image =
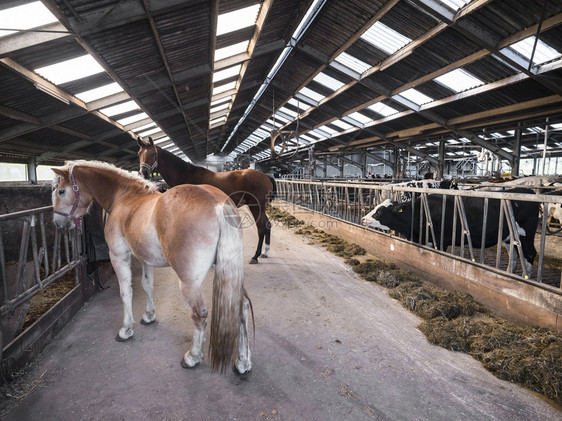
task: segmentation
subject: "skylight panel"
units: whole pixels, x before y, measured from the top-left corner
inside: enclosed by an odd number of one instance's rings
[[[358,112],[355,112],[347,116],[363,124],[366,124],[372,121],[369,117],[365,116],[365,115]]]
[[[226,117],[219,117],[221,118],[214,119],[210,121],[210,126],[217,126],[225,123],[226,121]]]
[[[413,102],[418,105],[420,105],[434,101],[433,100],[433,99],[426,95],[413,88],[411,88],[407,90],[400,93],[400,95]]]
[[[254,5],[223,14],[218,14],[216,36],[231,32],[251,26],[256,23],[257,15],[260,7],[260,3]]]
[[[61,62],[33,70],[38,74],[56,85],[72,81],[96,74],[103,72],[105,71],[96,61],[90,54]]]
[[[325,86],[334,91],[335,91],[341,88],[345,84],[338,80],[324,73],[319,73],[313,80]]]
[[[155,144],[157,145],[170,140],[171,139],[167,136],[165,136],[163,137],[158,139],[154,141],[154,145]]]
[[[228,110],[230,103],[228,102],[226,102],[210,109],[210,113],[213,114],[219,111],[224,110]]]
[[[149,130],[139,133],[139,136],[143,137],[151,135],[155,133],[163,131],[158,127],[156,127]]]
[[[117,119],[117,123],[121,124],[122,126],[126,126],[135,122],[148,118],[147,114],[143,112],[141,112],[141,113],[118,120]]]
[[[119,104],[109,107],[100,110],[100,112],[109,117],[117,115],[140,108],[133,100],[131,100],[124,103]]]
[[[310,105],[298,100],[294,98],[291,98],[288,102],[288,104],[290,104],[297,108],[300,114],[301,113],[305,112],[307,110],[312,107]]]
[[[457,93],[482,85],[483,81],[475,77],[469,73],[462,69],[456,69],[452,71],[444,74],[434,79],[437,82],[443,85]]]
[[[213,75],[213,82],[217,82],[231,77],[239,75],[241,69],[241,65],[239,63],[238,65],[230,67],[220,71],[215,72]]]
[[[19,30],[25,30],[35,28],[52,23],[57,22],[57,18],[39,1],[30,3],[0,11],[0,27]],[[0,31],[0,38],[18,32],[16,31]]]
[[[282,112],[289,115],[290,116],[294,118],[295,118],[298,116],[297,112],[293,111],[286,107],[281,107],[278,111]]]
[[[249,44],[249,40],[215,50],[215,61],[217,61],[229,57],[242,53],[246,52],[248,48]]]
[[[345,52],[342,52],[334,61],[360,74],[364,73],[364,72],[372,67],[372,66]]]
[[[319,102],[325,98],[326,97],[322,95],[310,89],[311,88],[304,87],[298,92],[305,96],[312,99],[317,102]]]
[[[213,107],[226,103],[228,104],[233,98],[233,96],[229,96],[221,98],[220,98],[211,102],[209,106]]]
[[[279,128],[283,125],[278,121],[275,121],[271,118],[265,121],[274,127]]]
[[[377,48],[390,54],[392,54],[407,44],[411,42],[411,39],[390,28],[378,21],[368,29],[360,38],[369,43]]]
[[[382,103],[383,102],[379,102],[367,107],[368,109],[385,117],[398,113],[398,110],[395,109]]]
[[[351,125],[341,120],[336,120],[330,123],[334,125],[335,125],[345,130],[353,129],[354,127]]]
[[[333,135],[338,134],[338,131],[329,127],[325,125],[324,125],[320,127],[319,126],[319,131],[320,130],[329,134],[329,135]]]
[[[149,123],[144,125],[140,127],[131,130],[134,132],[140,132],[145,130],[154,126],[156,126],[156,123],[152,122]]]
[[[112,95],[123,91],[123,90],[118,83],[112,83],[107,85],[97,88],[82,92],[74,95],[79,99],[87,103],[92,101]]]
[[[539,39],[537,43],[533,59],[533,64],[538,65],[559,58],[562,54]],[[507,47],[514,50],[528,60],[530,61],[536,38],[535,36],[531,36]]]
[[[218,86],[214,86],[212,94],[213,96],[227,91],[235,88],[236,84],[236,81],[233,81],[233,82]]]
[[[441,3],[449,7],[455,11],[459,10],[461,8],[472,1],[473,0],[437,0]]]

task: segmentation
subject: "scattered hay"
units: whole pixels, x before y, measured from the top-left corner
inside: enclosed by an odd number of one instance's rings
[[[373,259],[368,259],[362,262],[353,256],[366,255],[365,249],[310,226],[297,229],[295,233],[309,237],[313,243],[320,244],[335,254],[346,258],[345,263],[349,264],[357,274],[367,281],[375,283],[389,289],[389,295],[424,320],[418,327],[430,343],[455,351],[467,353],[482,363],[485,368],[501,379],[517,383],[529,389],[542,394],[562,405],[562,336],[543,328],[521,327],[498,317],[493,314],[467,294],[455,291],[447,291],[423,282],[411,273],[398,269],[395,264]]]

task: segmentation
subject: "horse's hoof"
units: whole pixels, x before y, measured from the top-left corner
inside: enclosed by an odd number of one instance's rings
[[[233,373],[244,378],[251,373],[251,369],[246,371],[242,373],[236,366],[237,365],[233,365],[232,369]]]
[[[249,263],[252,264],[258,264],[258,260],[254,258],[252,258]]]
[[[259,257],[264,258],[268,258],[268,255],[264,254],[263,254]]]
[[[199,363],[194,364],[196,365],[190,366],[186,363],[184,359],[182,359],[180,363],[182,367],[186,369],[190,369],[195,368],[198,364]]]
[[[129,340],[131,338],[126,338],[126,339],[121,337],[120,335],[117,335],[115,338],[116,341],[121,342],[125,342]]]
[[[153,320],[149,322],[145,321],[142,317],[140,323],[143,325],[149,325],[155,322],[157,320]]]

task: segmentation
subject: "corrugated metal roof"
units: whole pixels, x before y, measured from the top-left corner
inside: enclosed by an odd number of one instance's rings
[[[0,39],[0,156],[21,156],[22,161],[32,157],[41,162],[56,162],[75,157],[99,157],[129,168],[137,168],[135,134],[111,119],[102,119],[96,110],[133,99],[191,161],[203,161],[208,154],[230,154],[283,106],[295,113],[294,99],[309,89],[317,93],[310,104],[299,109],[298,128],[304,134],[320,128],[330,136],[315,144],[315,150],[352,151],[355,146],[363,148],[401,147],[406,143],[424,145],[426,155],[433,153],[427,145],[445,136],[467,137],[480,148],[478,133],[500,131],[507,133],[502,146],[508,149],[509,133],[515,126],[562,122],[562,59],[556,55],[538,58],[544,52],[535,49],[534,64],[546,62],[543,66],[529,65],[535,37],[558,53],[562,52],[562,3],[556,2],[540,2],[517,0],[475,0],[464,6],[464,1],[431,2],[422,0],[265,1],[258,24],[216,37],[214,33],[218,15],[259,3],[255,0],[224,0],[216,2],[197,0],[127,0],[45,0],[45,4],[61,20],[54,32],[24,32]],[[52,95],[34,87],[45,82],[32,73],[34,69],[86,54],[92,54],[105,69],[101,74],[58,85]],[[214,71],[241,64],[242,80],[236,73],[214,85],[235,82],[234,89],[225,94],[230,102],[227,113],[210,113]],[[92,106],[76,100],[73,95],[116,81],[126,92]],[[465,71],[482,81],[482,85],[457,91],[433,80],[454,70]],[[245,54],[214,63],[215,50],[252,38],[250,56]],[[355,112],[362,112],[373,122],[345,133],[332,122]],[[434,100],[419,107],[403,100],[401,93],[413,88]],[[313,3],[316,8],[301,39],[291,41],[291,36]],[[270,140],[257,141],[253,137],[246,154],[265,157]],[[271,81],[265,79],[287,45],[290,53]],[[375,104],[383,103],[398,111],[394,114],[377,113]],[[225,123],[210,127],[210,119],[225,116]],[[525,50],[513,50],[508,47],[525,39]],[[294,131],[298,123],[287,121],[283,129]],[[562,140],[559,132],[553,132],[553,142]],[[277,162],[264,160],[262,166],[275,166]],[[132,116],[128,111],[114,120]],[[62,95],[68,104],[55,98]]]

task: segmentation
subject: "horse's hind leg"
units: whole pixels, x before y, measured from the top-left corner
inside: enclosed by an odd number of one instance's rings
[[[268,253],[270,249],[271,226],[271,224],[270,220],[266,217],[265,230],[264,236],[265,242],[265,249],[261,256],[261,257],[266,258],[268,257]]]
[[[248,311],[250,303],[248,299],[246,298],[243,305],[243,316],[241,321],[239,325],[240,332],[239,336],[238,351],[238,357],[235,363],[234,367],[234,371],[239,374],[243,374],[249,372],[252,368],[251,358],[251,354],[249,346],[248,333]]]
[[[205,332],[207,321],[208,311],[204,304],[200,291],[193,295],[191,288],[184,288],[182,284],[182,293],[192,310],[192,318],[194,325],[194,331],[191,349],[185,353],[184,357],[181,362],[182,367],[187,368],[193,368],[203,359],[203,348],[205,337]]]
[[[144,263],[142,265],[142,285],[146,295],[146,310],[141,319],[141,324],[145,325],[150,324],[156,320],[154,303],[153,300],[153,285],[154,287],[153,278],[153,266],[148,265]]]

